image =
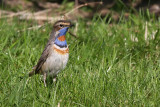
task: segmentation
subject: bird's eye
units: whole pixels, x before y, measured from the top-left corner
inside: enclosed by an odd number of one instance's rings
[[[64,27],[64,25],[60,24],[60,27]]]

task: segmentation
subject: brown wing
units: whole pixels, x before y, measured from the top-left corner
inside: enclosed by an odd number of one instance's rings
[[[53,44],[51,44],[55,39],[55,35],[59,34],[58,32],[57,34],[54,32],[52,32],[50,36],[50,38],[41,56],[36,66],[35,70],[35,74],[40,73],[41,68],[42,66],[45,62],[49,55],[51,50],[51,45]]]
[[[30,72],[29,71],[29,76],[33,76],[35,74],[41,73],[41,68],[42,66],[45,62],[50,52],[51,45],[52,44],[48,43],[45,48],[37,64],[37,65],[32,68],[34,70]]]
[[[52,45],[48,43],[43,52],[36,66],[35,70],[35,74],[39,73],[43,64],[44,64],[49,55],[51,46]]]

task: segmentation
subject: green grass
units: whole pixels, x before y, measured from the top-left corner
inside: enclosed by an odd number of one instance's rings
[[[49,33],[51,32],[51,25],[45,26],[45,29],[31,30],[27,30],[31,23],[32,22],[21,22],[15,19],[11,22],[7,22],[6,20],[1,20],[0,25],[0,106],[3,107],[11,106],[28,107],[51,106],[56,107],[57,105],[69,107],[74,106],[98,107],[113,106],[158,106],[160,102],[160,34],[159,29],[160,21],[153,18],[146,18],[142,16],[137,16],[131,15],[128,20],[121,19],[118,23],[113,22],[112,25],[105,21],[105,19],[93,19],[91,25],[87,25],[82,19],[78,21],[79,24],[77,34],[80,39],[76,39],[68,34],[67,35],[67,43],[69,44],[70,52],[70,57],[67,66],[58,76],[57,84],[53,84],[49,83],[47,87],[45,88],[40,75],[37,75],[30,78],[28,77],[28,73],[37,62],[49,37]],[[148,30],[147,32],[148,38],[147,40],[144,39],[146,22]],[[138,41],[133,41],[133,38],[137,38]],[[19,30],[25,30],[21,32],[16,32]],[[155,35],[155,39],[150,38]],[[71,29],[72,32],[75,29]]]

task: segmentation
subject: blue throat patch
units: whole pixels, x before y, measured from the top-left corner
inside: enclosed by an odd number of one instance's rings
[[[67,34],[68,28],[69,27],[65,27],[65,28],[59,30],[60,33],[59,34],[56,38],[54,42],[54,44],[55,44],[62,48],[63,47],[67,47],[67,41],[66,40],[62,41],[58,40],[59,37],[64,36],[65,36],[66,32]]]
[[[57,38],[54,43],[55,44],[59,46],[60,47],[67,47],[67,43],[65,39],[65,41],[59,41],[58,38]]]

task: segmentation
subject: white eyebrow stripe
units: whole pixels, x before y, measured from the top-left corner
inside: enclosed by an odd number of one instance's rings
[[[60,24],[67,25],[68,25],[69,27],[70,23],[62,23]]]

